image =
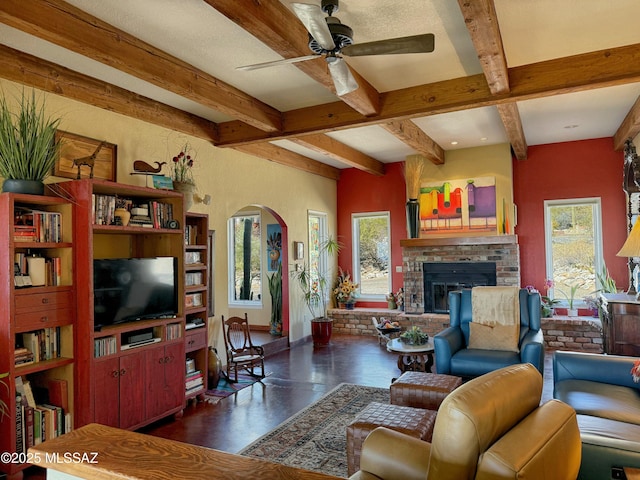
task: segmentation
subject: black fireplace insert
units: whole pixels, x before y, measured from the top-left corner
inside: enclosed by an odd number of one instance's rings
[[[423,263],[424,301],[424,313],[449,313],[448,298],[449,292],[465,288],[470,288],[474,286],[496,286],[496,262],[436,262],[432,263]]]

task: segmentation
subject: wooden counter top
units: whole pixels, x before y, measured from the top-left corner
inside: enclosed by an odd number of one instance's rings
[[[182,478],[193,480],[245,480],[254,478],[264,480],[330,480],[336,477],[197,446],[96,424],[89,424],[70,433],[43,443],[29,449],[29,454],[38,466],[76,476],[83,479],[102,480],[124,479],[133,480],[171,480]]]

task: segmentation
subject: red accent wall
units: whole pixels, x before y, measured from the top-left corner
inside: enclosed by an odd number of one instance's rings
[[[351,217],[352,213],[360,213],[386,211],[390,211],[391,231],[391,259],[392,285],[395,293],[403,284],[402,273],[395,273],[395,266],[402,266],[402,251],[399,241],[407,237],[405,208],[406,196],[402,161],[386,165],[385,175],[380,177],[366,173],[356,169],[350,169],[342,170],[337,189],[337,227],[339,239],[343,244],[338,260],[339,266],[345,270],[352,272],[352,238]],[[357,306],[382,306],[380,302],[359,302]]]
[[[612,138],[590,140],[542,145],[529,147],[527,161],[513,160],[514,201],[518,210],[518,224],[515,232],[520,243],[521,275],[522,285],[533,285],[542,289],[545,276],[544,226],[544,200],[568,198],[601,197],[602,203],[604,255],[607,267],[619,288],[627,290],[628,282],[626,259],[614,256],[626,239],[626,201],[622,186],[623,152],[614,151]],[[389,211],[391,216],[392,280],[394,293],[402,286],[402,273],[395,273],[395,267],[402,264],[402,251],[399,242],[406,237],[405,197],[405,185],[402,168],[403,161],[386,165],[386,173],[381,178],[355,169],[342,170],[337,190],[337,220],[338,236],[343,245],[338,262],[343,269],[352,272],[352,257],[351,214],[355,213]],[[379,302],[358,302],[358,306],[382,306]]]
[[[628,283],[627,259],[615,256],[627,237],[626,197],[622,189],[623,153],[614,151],[612,137],[581,141],[532,146],[528,147],[528,158],[523,161],[513,160],[514,199],[518,212],[518,223],[515,230],[520,246],[522,285],[533,285],[542,290],[545,277],[544,212],[544,201],[552,199],[601,197],[603,232],[603,251],[605,263],[618,287],[626,290]]]

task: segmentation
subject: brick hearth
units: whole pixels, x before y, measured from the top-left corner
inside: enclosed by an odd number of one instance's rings
[[[497,235],[499,236],[459,237],[411,239],[401,240],[400,244],[403,248],[403,269],[406,313],[413,314],[424,314],[424,299],[423,262],[496,262],[496,283],[500,286],[520,286],[520,271],[519,248],[516,235]]]

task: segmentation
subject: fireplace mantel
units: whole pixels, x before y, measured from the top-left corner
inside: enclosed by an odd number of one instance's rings
[[[483,236],[437,237],[429,238],[407,239],[400,240],[401,247],[420,247],[443,246],[489,245],[494,245],[517,244],[517,235],[502,235],[488,236]]]

